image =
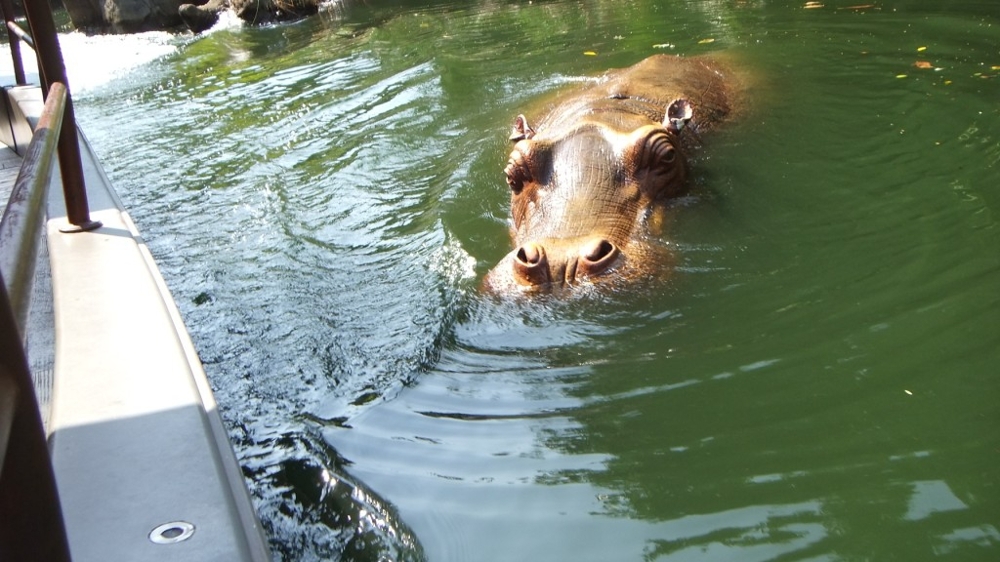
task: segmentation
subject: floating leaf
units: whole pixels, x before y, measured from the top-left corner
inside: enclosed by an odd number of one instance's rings
[[[836,8],[839,10],[843,9],[846,10],[859,10],[872,8],[877,7],[873,4],[866,4],[862,5],[857,5],[849,6],[841,8]]]
[[[995,70],[1000,70],[1000,65],[993,65],[992,67],[991,65],[991,70],[997,71]]]
[[[895,78],[900,79],[907,78],[907,75],[905,74],[899,74],[895,76],[897,77]]]
[[[821,2],[811,1],[810,2],[806,2],[804,6],[805,9],[810,9],[823,8],[824,6]]]
[[[915,62],[914,61],[913,66],[919,69],[929,69],[934,68],[932,64],[927,61],[919,60]]]
[[[663,49],[670,48],[668,49],[672,49],[676,46],[674,44],[666,43],[662,43],[660,44],[654,44],[652,47],[654,48]]]
[[[716,40],[713,38],[706,38],[699,41],[698,40],[698,44],[703,44],[712,43]]]
[[[595,56],[598,54],[594,51],[585,51],[583,54],[586,56]]]
[[[928,48],[925,46],[921,46],[917,48],[918,53],[919,52],[922,52],[926,50]]]

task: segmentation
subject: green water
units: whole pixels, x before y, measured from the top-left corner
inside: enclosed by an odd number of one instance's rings
[[[201,354],[278,560],[669,560],[673,561],[994,560],[1000,557],[1000,220],[1000,8],[993,1],[898,1],[853,10],[848,0],[806,10],[802,1],[625,2],[358,2],[299,23],[259,29],[226,28],[198,38],[177,37],[178,52],[78,97],[79,117],[163,270]],[[694,185],[663,235],[678,255],[669,283],[594,298],[508,302],[482,296],[477,280],[509,250],[504,166],[511,119],[568,83],[663,52],[687,55],[722,52],[742,68],[750,84],[740,118],[708,137],[695,163]]]

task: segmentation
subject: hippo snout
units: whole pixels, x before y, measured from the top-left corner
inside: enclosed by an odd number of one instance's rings
[[[522,285],[537,287],[549,285],[565,286],[575,284],[588,278],[600,275],[613,268],[621,257],[621,252],[615,244],[605,238],[595,238],[586,240],[552,240],[527,242],[513,252],[511,263],[514,280]]]

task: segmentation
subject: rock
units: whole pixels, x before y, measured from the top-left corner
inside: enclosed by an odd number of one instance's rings
[[[237,15],[244,21],[251,24],[257,24],[291,20],[314,14],[318,12],[320,0],[232,0],[232,7]]]
[[[207,0],[209,1],[201,5],[191,4],[184,4],[179,7],[179,15],[186,25],[195,33],[199,33],[210,28],[218,22],[221,12],[229,7],[229,0]]]
[[[75,27],[84,29],[124,33],[173,28],[183,23],[177,10],[183,0],[107,0],[103,2],[88,0],[63,0],[65,6]]]
[[[259,24],[291,20],[317,13],[322,0],[193,0],[110,0],[63,0],[74,27],[90,31],[122,33],[170,29],[185,25],[196,32],[205,31],[217,22],[221,11],[230,8],[244,21],[250,24]]]

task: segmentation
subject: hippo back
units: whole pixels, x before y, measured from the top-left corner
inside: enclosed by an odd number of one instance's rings
[[[579,126],[581,120],[599,121],[623,130],[631,130],[643,123],[663,123],[667,106],[675,99],[687,99],[694,108],[689,130],[700,134],[729,117],[732,110],[731,76],[724,66],[715,60],[705,57],[686,58],[668,55],[657,55],[648,58],[633,66],[608,72],[594,84],[588,84],[585,89],[560,99],[548,115],[537,123],[536,131],[540,137],[558,137],[565,130]]]

